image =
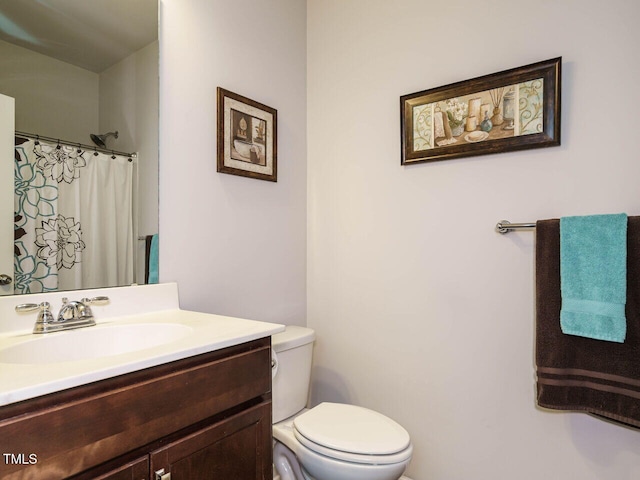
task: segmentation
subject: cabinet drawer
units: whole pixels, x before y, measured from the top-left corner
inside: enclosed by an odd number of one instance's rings
[[[258,397],[270,398],[271,381],[270,362],[270,340],[268,338],[95,383],[0,409],[0,452],[36,453],[38,461],[32,465],[0,465],[0,478],[17,478],[59,479],[82,471],[143,446],[207,418]]]
[[[148,455],[128,463],[103,474],[95,475],[90,478],[93,480],[143,480],[154,479],[150,476],[149,459]]]

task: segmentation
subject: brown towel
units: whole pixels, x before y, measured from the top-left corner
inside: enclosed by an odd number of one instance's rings
[[[537,394],[538,405],[551,409],[581,411],[640,428],[640,217],[628,217],[627,237],[627,301],[626,305],[627,335],[624,344],[562,334],[560,326],[561,294],[560,287],[560,223],[558,219],[538,221],[536,225],[536,305],[537,309],[536,340]]]

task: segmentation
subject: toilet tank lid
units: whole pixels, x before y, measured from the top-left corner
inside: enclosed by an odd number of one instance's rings
[[[298,326],[287,326],[285,331],[272,335],[272,347],[275,352],[280,352],[311,343],[315,340],[315,331],[309,328]]]

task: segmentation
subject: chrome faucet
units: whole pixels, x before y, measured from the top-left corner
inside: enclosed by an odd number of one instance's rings
[[[27,312],[39,309],[38,317],[34,326],[33,333],[45,333],[91,326],[96,324],[90,305],[108,303],[109,298],[104,296],[90,298],[84,298],[80,301],[69,301],[66,297],[62,299],[63,304],[56,320],[50,310],[50,305],[47,301],[39,304],[31,303],[17,305],[15,308],[16,312]]]
[[[89,306],[91,300],[87,299],[83,299],[80,301],[70,301],[65,296],[62,300],[63,304],[59,312],[57,321],[59,322],[80,321],[91,322],[95,323],[92,312]]]

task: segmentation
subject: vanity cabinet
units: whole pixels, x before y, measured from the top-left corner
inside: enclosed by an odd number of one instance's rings
[[[30,464],[0,463],[0,479],[36,478],[40,480],[70,478],[77,480],[156,480],[155,472],[162,471],[172,480],[214,479],[257,480],[272,479],[270,337],[257,340],[18,403],[0,407],[0,451],[37,456],[37,461]]]

